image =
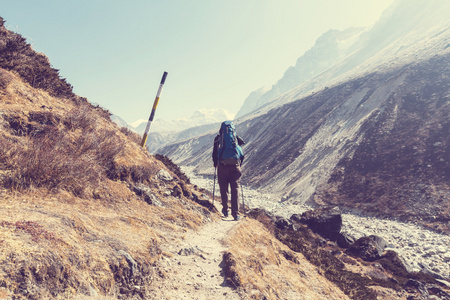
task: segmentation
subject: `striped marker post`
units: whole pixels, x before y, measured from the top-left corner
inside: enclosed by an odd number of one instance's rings
[[[169,74],[166,72],[164,72],[160,83],[158,91],[156,97],[154,101],[153,107],[149,118],[147,123],[145,131],[141,142],[141,146],[144,147],[146,143],[151,123],[153,120],[157,106],[159,102],[161,92],[167,76]]]

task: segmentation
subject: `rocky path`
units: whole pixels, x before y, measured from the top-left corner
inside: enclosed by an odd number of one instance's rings
[[[238,224],[232,217],[224,218],[220,221],[210,223],[204,226],[198,231],[189,231],[185,236],[178,244],[167,245],[163,252],[169,254],[164,256],[161,262],[161,268],[166,277],[162,280],[155,283],[151,293],[152,299],[199,299],[197,300],[210,299],[242,299],[233,288],[228,285],[224,278],[222,262],[223,253],[227,250],[226,240],[227,234],[232,227]]]
[[[347,213],[343,213],[343,230],[357,238],[374,234],[382,237],[387,241],[389,249],[395,251],[401,255],[410,266],[413,271],[429,270],[450,279],[450,236],[431,231],[413,223],[404,223],[393,220],[379,219],[362,215],[358,215]],[[305,205],[294,205],[275,199],[269,195],[261,194],[254,190],[244,188],[243,192],[245,199],[245,204],[252,208],[263,208],[277,215],[288,218],[294,213],[301,213],[312,208]],[[193,173],[191,168],[183,167],[183,171],[190,177],[192,182],[211,191],[213,190],[213,180],[197,176]]]

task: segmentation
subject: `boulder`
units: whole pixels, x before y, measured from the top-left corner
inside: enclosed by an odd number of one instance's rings
[[[436,279],[445,280],[446,278],[440,274],[431,270],[428,266],[422,263],[419,263],[419,265],[422,269],[422,272],[431,276]]]
[[[409,263],[401,256],[396,252],[392,250],[386,250],[383,256],[383,260],[387,261],[390,266],[391,269],[396,269],[395,273],[400,274],[402,274],[402,276],[407,277],[408,273],[412,273],[414,271],[413,266]]]
[[[167,181],[171,181],[173,178],[168,171],[164,169],[160,169],[157,174],[158,179],[160,180]]]
[[[338,207],[328,207],[324,208],[321,208],[305,212],[301,215],[296,214],[292,215],[290,219],[295,222],[299,222],[307,225],[310,229],[324,237],[328,238],[335,241],[338,239],[339,235],[342,225],[342,218],[340,210]]]
[[[422,296],[422,299],[428,299],[429,294],[425,286],[425,284],[419,281],[413,279],[409,279],[405,285],[405,289],[410,292],[413,292],[415,288],[415,290],[419,291]]]
[[[293,214],[290,218],[290,220],[296,223],[302,223],[301,221],[302,219],[302,215],[300,214]]]
[[[335,236],[337,237],[336,241],[339,247],[344,248],[348,248],[353,244],[355,243],[355,238],[347,233],[339,233]]]
[[[254,208],[247,211],[246,215],[252,218],[257,220],[264,219],[268,219],[273,221],[274,223],[276,219],[276,218],[273,214],[264,209],[260,208]]]
[[[350,247],[347,251],[349,254],[360,257],[364,260],[369,261],[373,261],[378,259],[382,257],[383,252],[387,245],[385,240],[378,236],[372,235],[367,237],[363,237],[359,239],[353,244]]]
[[[285,229],[292,229],[292,221],[289,220],[284,218],[277,218],[277,220],[275,222],[276,227],[282,230]]]

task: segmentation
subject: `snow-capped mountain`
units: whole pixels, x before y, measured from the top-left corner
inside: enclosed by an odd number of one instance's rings
[[[218,128],[220,123],[226,120],[233,120],[235,114],[223,109],[201,109],[196,111],[188,118],[183,118],[172,120],[157,119],[152,122],[149,135],[147,142],[147,147],[151,153],[157,153],[159,148],[171,143],[173,143],[191,138],[195,136],[203,134],[211,130]],[[141,135],[144,133],[147,124],[147,120],[139,120],[130,124],[136,132]]]
[[[222,109],[208,109],[204,108],[196,111],[188,118],[182,118],[171,120],[157,119],[152,122],[151,127],[151,132],[165,133],[169,133],[180,132],[190,128],[224,121],[227,120],[231,120],[234,118],[234,114],[226,110]],[[148,120],[139,120],[129,125],[132,125],[137,133],[143,134]]]
[[[322,204],[335,204],[377,215],[397,217],[416,221],[439,230],[449,231],[450,207],[450,93],[450,2],[443,0],[422,1],[416,0],[396,0],[371,29],[360,32],[358,37],[341,47],[343,55],[337,53],[335,57],[339,57],[316,75],[266,103],[255,111],[236,120],[238,134],[248,143],[244,146],[245,156],[242,180],[250,186],[279,196],[287,204],[303,203]],[[198,174],[213,174],[210,159],[215,131],[209,134],[165,147],[161,152],[179,164],[195,166]]]

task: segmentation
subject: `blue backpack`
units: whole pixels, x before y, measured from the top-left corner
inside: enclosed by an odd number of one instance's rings
[[[218,153],[219,163],[230,165],[236,165],[241,163],[241,159],[244,155],[241,147],[238,143],[234,124],[230,121],[226,121],[221,124],[221,127],[219,133],[219,138]]]

